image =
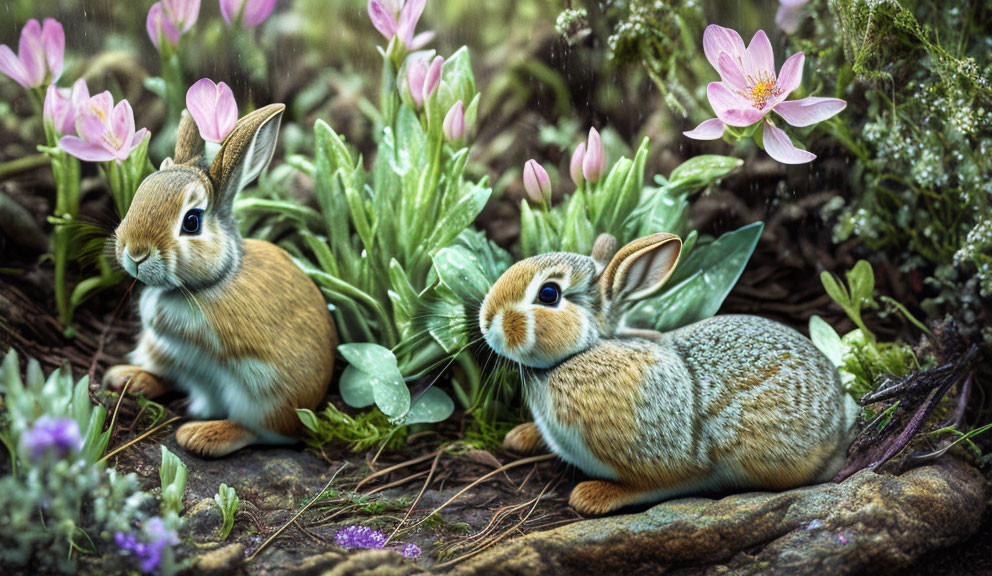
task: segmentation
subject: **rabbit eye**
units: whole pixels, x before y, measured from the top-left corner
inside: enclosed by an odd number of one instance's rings
[[[551,282],[543,284],[538,293],[538,303],[548,306],[554,306],[560,301],[561,293],[561,288],[556,283]]]
[[[203,210],[195,208],[188,211],[184,217],[182,223],[182,234],[187,235],[196,235],[200,233],[201,229],[201,223]]]

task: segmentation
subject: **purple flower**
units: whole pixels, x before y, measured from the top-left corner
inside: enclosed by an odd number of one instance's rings
[[[201,137],[206,141],[219,143],[224,141],[228,134],[233,130],[238,119],[238,108],[232,90],[223,82],[216,84],[208,78],[203,78],[190,87],[186,95],[186,106],[196,123]]]
[[[582,170],[585,154],[586,144],[583,142],[578,145],[573,153],[570,162],[570,166],[569,170],[571,178],[576,185],[577,186],[581,186],[585,181]]]
[[[428,31],[414,36],[415,29],[425,7],[426,0],[369,0],[368,5],[369,17],[375,27],[388,41],[397,36],[402,44],[410,50],[416,50],[424,46],[433,39],[435,33]]]
[[[719,73],[722,81],[709,83],[706,94],[718,118],[706,120],[693,130],[684,133],[687,137],[705,140],[721,138],[725,126],[746,127],[763,122],[763,142],[766,152],[777,161],[787,164],[807,163],[815,159],[816,155],[795,147],[785,132],[773,124],[767,117],[772,110],[791,126],[804,127],[821,122],[837,114],[847,106],[843,99],[811,97],[790,101],[785,100],[801,83],[804,55],[801,51],[787,59],[776,76],[774,68],[774,57],[771,44],[763,30],[759,30],[745,49],[741,36],[734,30],[710,24],[705,30],[703,39],[704,53],[709,61]]]
[[[335,536],[335,540],[336,544],[346,549],[382,549],[386,542],[386,537],[383,533],[367,527],[359,526],[349,526],[338,531]]]
[[[600,179],[605,170],[605,154],[600,135],[598,131],[593,126],[589,132],[582,163],[582,173],[585,180],[594,183]]]
[[[126,99],[114,106],[112,96],[108,90],[90,98],[76,110],[77,116],[75,125],[77,136],[65,136],[59,140],[59,146],[68,153],[84,161],[101,162],[114,160],[119,163],[127,159],[131,152],[141,144],[148,132],[144,127],[136,132],[133,111]]]
[[[463,104],[460,99],[452,106],[446,114],[442,126],[442,131],[446,140],[452,142],[459,140],[464,137],[465,131],[465,121]]]
[[[22,450],[30,455],[31,459],[36,462],[41,460],[49,451],[53,451],[60,458],[72,453],[76,453],[82,448],[83,444],[78,425],[74,419],[54,419],[47,416],[42,416],[35,421],[30,429],[22,433],[20,441]]]
[[[407,543],[402,546],[399,551],[404,557],[411,558],[418,558],[421,554],[421,549],[416,545],[412,543]]]
[[[232,25],[238,22],[245,28],[252,28],[257,26],[266,20],[274,10],[277,0],[219,0],[222,17],[228,25]]]
[[[45,122],[50,123],[59,134],[70,135],[75,134],[75,123],[77,112],[82,105],[90,98],[88,87],[84,79],[80,78],[73,84],[72,88],[59,88],[54,84],[49,85],[44,102],[43,115]]]
[[[524,187],[528,197],[534,202],[546,206],[550,205],[551,194],[552,190],[549,176],[545,169],[535,159],[530,159],[525,164],[523,175]]]
[[[27,89],[35,88],[58,80],[62,73],[65,43],[65,37],[62,25],[54,19],[45,19],[43,26],[35,19],[31,19],[25,25],[20,35],[17,55],[6,45],[0,45],[0,71]]]
[[[175,45],[178,41],[180,36],[190,30],[197,20],[200,7],[200,0],[162,0],[152,5],[146,19],[146,30],[154,45],[159,49],[161,39],[163,35],[170,44]]]
[[[158,517],[154,517],[145,522],[141,541],[135,535],[117,532],[114,537],[115,542],[123,555],[134,556],[138,561],[141,572],[149,574],[156,573],[160,566],[163,554],[168,547],[178,544],[178,538],[175,531],[167,529],[162,519]]]

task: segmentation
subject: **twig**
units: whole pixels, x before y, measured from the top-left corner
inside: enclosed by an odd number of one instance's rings
[[[387,539],[386,544],[390,542],[409,518],[425,493],[429,486],[432,480],[441,456],[443,452],[438,450],[428,474],[428,476],[420,491],[401,521],[397,525]]]
[[[428,474],[427,469],[413,474],[395,481],[375,488],[365,493],[365,495],[370,495],[392,488],[402,485]]]
[[[99,461],[105,461],[133,445],[137,443],[158,431],[160,429],[181,419],[178,415],[148,430],[134,439],[110,452],[101,458]]]
[[[439,451],[406,461],[379,471],[370,475],[364,479],[355,487],[354,491],[358,492],[363,485],[372,480],[396,470],[426,461],[436,456]]]
[[[348,462],[344,462],[327,482],[322,490],[318,493],[295,515],[268,538],[250,555],[246,558],[245,563],[250,562],[275,539],[290,525],[292,524],[318,500],[329,488],[338,475],[348,464]]]

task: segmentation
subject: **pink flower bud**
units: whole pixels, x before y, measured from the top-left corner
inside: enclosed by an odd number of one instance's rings
[[[415,104],[419,108],[423,103],[423,95],[424,85],[428,70],[427,62],[425,58],[418,57],[410,60],[407,65],[407,81],[410,94]]]
[[[277,0],[219,0],[222,17],[229,26],[240,22],[240,25],[246,28],[252,28],[257,26],[266,20],[274,10]]]
[[[425,8],[426,0],[369,0],[367,7],[370,19],[377,30],[388,40],[398,37],[399,41],[409,50],[416,50],[427,44],[434,36],[433,32],[425,32],[415,35],[415,28]]]
[[[30,19],[21,31],[18,48],[19,52],[15,55],[11,48],[6,45],[0,45],[0,71],[25,88],[33,88],[57,81],[62,74],[65,40],[64,31],[60,23],[52,19],[45,19],[43,25],[34,19]]]
[[[186,106],[197,125],[200,135],[205,141],[221,143],[233,129],[238,119],[238,109],[232,90],[223,82],[216,84],[208,78],[203,78],[191,86],[187,92],[186,99]]]
[[[73,88],[58,88],[54,83],[48,87],[44,104],[43,115],[46,123],[50,123],[60,135],[74,135],[77,111],[89,98],[89,92],[85,80],[81,78],[74,83]]]
[[[571,158],[569,171],[571,178],[577,187],[582,185],[585,182],[582,170],[586,147],[584,142],[577,146]]]
[[[426,75],[424,82],[422,99],[425,101],[431,97],[436,91],[440,83],[442,68],[445,60],[440,56],[435,56],[428,69]]]
[[[84,161],[97,162],[117,161],[119,163],[127,159],[131,152],[140,145],[148,133],[144,127],[136,132],[133,111],[127,100],[123,100],[114,107],[113,98],[108,90],[90,98],[77,109],[76,128],[77,136],[65,136],[60,139],[59,146],[68,153]]]
[[[456,141],[462,139],[465,133],[465,121],[463,104],[460,99],[448,111],[443,121],[442,130],[446,140],[450,142]]]
[[[551,184],[549,176],[545,169],[537,162],[533,159],[526,161],[524,169],[523,176],[524,187],[529,199],[535,203],[540,203],[546,205],[550,205],[551,193]]]
[[[160,48],[161,39],[163,35],[170,44],[175,45],[181,35],[189,31],[197,21],[200,8],[200,0],[162,0],[152,5],[146,19],[146,31],[156,48]]]
[[[588,137],[585,154],[582,164],[582,174],[587,181],[594,183],[600,179],[605,169],[605,155],[599,132],[595,128],[591,128]]]

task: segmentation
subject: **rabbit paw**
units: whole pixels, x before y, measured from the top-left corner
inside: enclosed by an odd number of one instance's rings
[[[504,439],[503,447],[505,451],[521,455],[532,455],[542,453],[548,451],[539,430],[533,422],[526,422],[515,427],[507,433]]]
[[[127,384],[127,391],[133,394],[139,394],[149,399],[161,396],[169,391],[170,387],[159,378],[137,366],[129,365],[117,365],[108,369],[104,376],[103,381],[104,386],[114,391],[120,392]]]
[[[176,440],[180,447],[187,451],[201,456],[214,457],[222,457],[249,445],[255,440],[255,436],[240,424],[227,420],[189,422],[183,425],[176,431]]]
[[[608,481],[583,481],[572,490],[569,500],[569,505],[584,516],[599,516],[607,514],[628,505],[635,504],[641,501],[641,491]]]

